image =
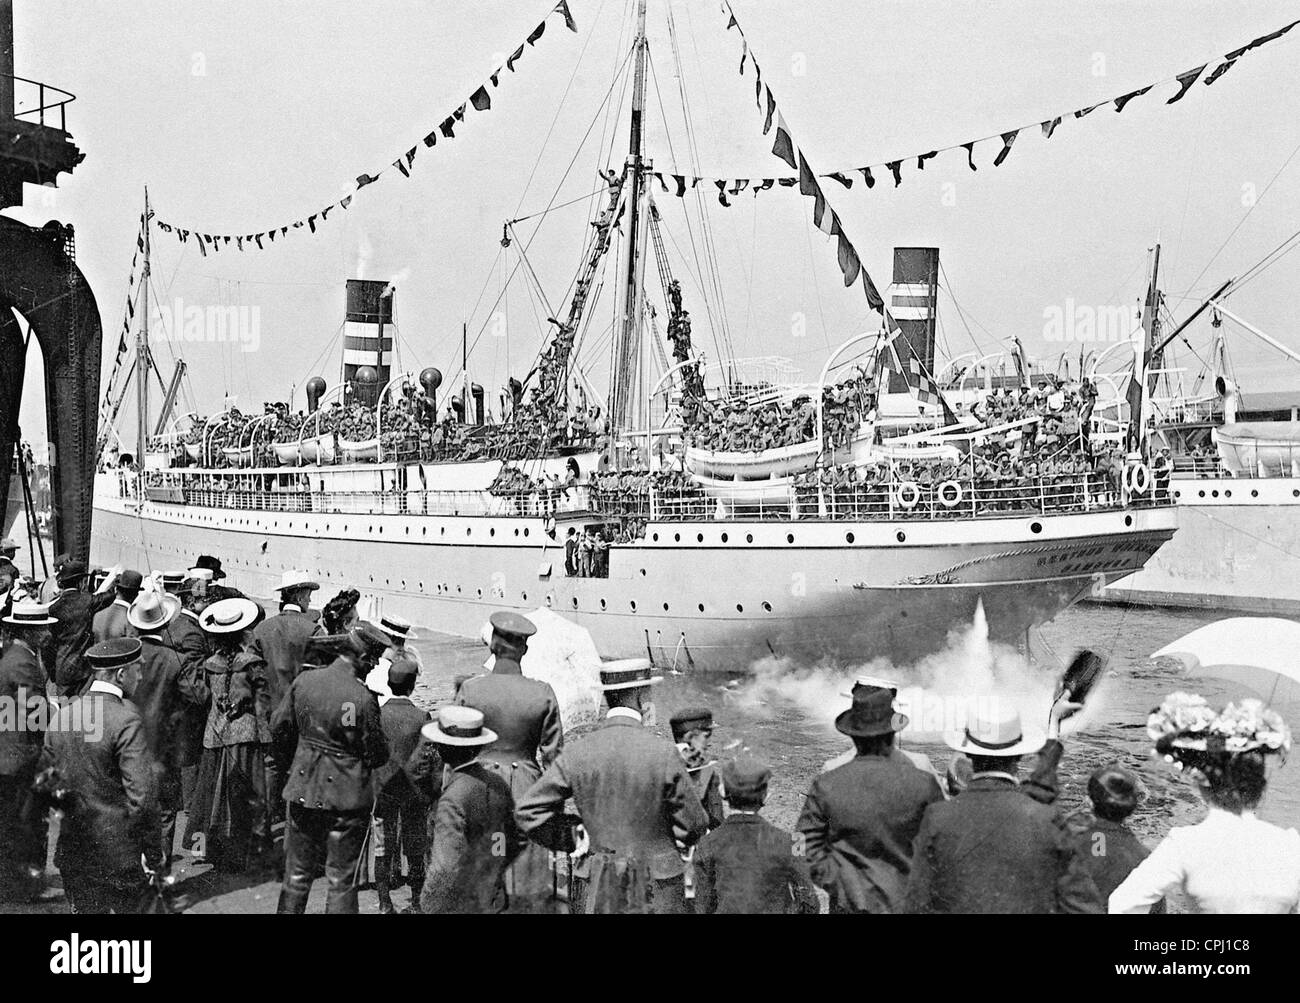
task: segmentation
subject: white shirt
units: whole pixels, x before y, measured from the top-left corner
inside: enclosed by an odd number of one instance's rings
[[[625,717],[633,719],[640,724],[643,719],[641,714],[631,708],[625,707],[616,707],[608,710],[606,718]]]
[[[1145,860],[1134,869],[1109,898],[1108,912],[1143,914],[1160,898],[1176,888],[1186,892],[1199,912],[1217,914],[1244,913],[1295,913],[1300,902],[1300,833],[1264,822],[1248,811],[1239,816],[1212,806],[1206,819],[1195,826],[1175,827]]]
[[[96,680],[91,682],[87,692],[100,692],[112,694],[120,698],[124,698],[123,690],[116,684],[101,680]]]

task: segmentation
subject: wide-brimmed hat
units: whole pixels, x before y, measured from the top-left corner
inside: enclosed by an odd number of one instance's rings
[[[18,600],[12,605],[10,615],[4,617],[3,622],[8,625],[22,627],[33,627],[52,626],[58,623],[57,618],[49,616],[50,604],[31,600]]]
[[[292,589],[305,588],[314,590],[320,588],[319,583],[314,580],[308,572],[300,570],[293,570],[282,573],[281,583],[276,590],[281,592]]]
[[[377,625],[388,636],[396,640],[405,640],[409,638],[411,627],[410,622],[396,615],[383,615]]]
[[[893,695],[889,689],[861,689],[854,695],[852,706],[836,717],[835,726],[838,731],[851,737],[871,737],[895,733],[905,728],[909,720],[906,716],[895,712],[893,706]]]
[[[260,610],[256,603],[246,598],[232,597],[215,602],[204,610],[199,617],[200,626],[206,633],[221,634],[233,633],[246,629],[257,620]]]
[[[491,744],[498,739],[497,733],[484,726],[484,714],[475,708],[458,705],[450,705],[439,709],[435,720],[424,725],[421,730],[423,737],[436,744],[450,746],[477,746]]]
[[[138,630],[146,632],[157,631],[172,621],[180,610],[180,602],[174,596],[152,592],[148,592],[140,595],[133,601],[126,614],[128,623]]]
[[[359,655],[371,654],[379,656],[390,647],[391,638],[373,623],[362,621],[352,628],[347,635],[352,649]]]
[[[964,729],[945,733],[944,740],[949,747],[973,757],[1017,757],[1037,752],[1046,742],[1046,733],[1034,728],[1023,729],[1019,713],[1014,708],[998,706],[993,709],[979,708],[971,712]]]
[[[0,552],[8,550],[12,550],[16,551],[22,548],[20,546],[14,539],[7,537],[0,539]]]
[[[214,581],[218,581],[227,577],[222,569],[222,563],[220,559],[210,555],[201,555],[195,562],[194,567],[206,569],[212,571]]]
[[[633,658],[601,663],[600,669],[600,688],[604,691],[610,691],[649,686],[661,682],[663,677],[652,675],[652,665],[649,659]]]

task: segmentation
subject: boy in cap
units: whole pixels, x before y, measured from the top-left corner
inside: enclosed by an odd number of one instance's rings
[[[709,829],[714,830],[723,823],[724,815],[718,773],[715,767],[715,761],[709,756],[709,745],[714,727],[712,712],[707,708],[696,707],[679,711],[670,718],[671,733],[694,784],[698,795],[709,819]]]
[[[1087,791],[1093,807],[1091,819],[1087,819],[1079,836],[1085,862],[1104,904],[1134,868],[1151,853],[1124,822],[1139,804],[1141,787],[1137,776],[1116,762],[1099,767],[1089,778]],[[1151,913],[1165,913],[1166,901],[1162,899],[1150,908]]]
[[[550,684],[524,676],[521,663],[536,627],[526,616],[510,611],[498,611],[491,616],[489,646],[493,657],[490,672],[463,681],[454,702],[476,708],[484,714],[485,725],[499,737],[481,752],[480,761],[505,779],[514,799],[522,798],[563,750],[563,731],[558,700]],[[549,855],[544,847],[530,844],[508,870],[506,880],[511,912],[550,912],[555,910],[555,891]]]
[[[497,734],[485,726],[482,712],[470,707],[453,705],[440,708],[436,721],[426,724],[421,733],[437,750],[446,768],[445,781],[434,816],[432,841],[420,903],[424,913],[500,913],[508,906],[503,873],[527,843],[514,820],[514,802],[505,778],[479,761],[482,750],[497,740]]]
[[[130,699],[138,683],[141,645],[136,638],[118,638],[96,644],[84,655],[91,675],[87,690],[62,707],[47,736],[42,764],[53,769],[61,788],[73,796],[58,801],[63,814],[55,860],[73,913],[138,913],[147,885],[140,857],[151,871],[158,871],[163,861],[158,839],[153,762],[140,713]]]
[[[401,659],[388,666],[387,683],[391,696],[380,708],[380,721],[390,749],[389,761],[374,772],[376,796],[373,818],[373,831],[375,846],[375,882],[381,914],[395,913],[390,890],[402,884],[402,857],[406,858],[408,868],[407,881],[413,897],[408,912],[420,912],[419,900],[424,881],[424,857],[427,841],[427,814],[430,803],[424,792],[412,780],[406,768],[421,743],[421,728],[431,720],[429,713],[416,706],[410,698],[420,671],[413,662]]]
[[[805,863],[796,853],[793,835],[772,825],[759,814],[766,798],[771,771],[767,766],[744,754],[721,766],[722,783],[731,812],[723,823],[700,841],[693,860],[696,886],[694,909],[697,914],[781,914],[786,913],[817,914],[820,905]]]

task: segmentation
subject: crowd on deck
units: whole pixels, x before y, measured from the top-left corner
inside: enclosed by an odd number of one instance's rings
[[[430,913],[1160,913],[1174,903],[1200,912],[1296,912],[1300,907],[1300,836],[1254,815],[1268,785],[1268,761],[1290,750],[1287,724],[1258,700],[1240,700],[1218,710],[1197,694],[1172,693],[1146,721],[1154,750],[1192,778],[1208,809],[1203,822],[1175,828],[1152,851],[1136,837],[1126,821],[1143,808],[1143,784],[1117,761],[1086,779],[1087,809],[1063,809],[1061,721],[1080,710],[1083,689],[1063,683],[1044,732],[1002,700],[971,701],[962,727],[943,736],[951,754],[944,770],[898,741],[908,724],[895,681],[859,676],[834,724],[849,747],[808,779],[794,834],[762,817],[773,770],[740,744],[720,759],[711,747],[716,712],[707,706],[679,709],[663,734],[654,724],[655,673],[647,658],[600,663],[598,687],[609,710],[594,731],[568,732],[554,689],[524,671],[536,624],[516,612],[492,614],[487,671],[457,678],[449,700],[416,695],[424,667],[408,622],[393,616],[360,619],[358,590],[345,587],[318,612],[311,607],[319,585],[303,572],[286,572],[270,611],[225,583],[220,560],[207,555],[174,575],[115,570],[101,578],[64,554],[51,595],[15,574],[13,541],[0,542],[0,697],[22,709],[22,728],[7,714],[0,735],[0,897],[20,906],[59,898],[46,864],[53,811],[59,814],[54,860],[64,903],[77,914],[180,911],[192,903],[190,881],[175,881],[177,861],[252,881],[278,881],[277,913],[303,913],[314,882],[324,877],[327,913],[356,913],[361,888],[374,888],[379,912]],[[598,575],[603,537],[565,547],[569,573]]]

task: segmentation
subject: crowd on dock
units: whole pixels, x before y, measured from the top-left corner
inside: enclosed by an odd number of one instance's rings
[[[941,774],[926,756],[899,746],[907,718],[896,705],[897,682],[859,676],[834,724],[849,746],[810,780],[794,833],[781,830],[762,816],[772,769],[742,748],[722,761],[711,750],[714,710],[694,707],[674,713],[665,736],[654,727],[655,670],[645,658],[605,662],[598,669],[605,719],[581,735],[567,733],[554,690],[522,669],[536,625],[513,611],[491,616],[490,661],[483,674],[457,678],[454,697],[431,708],[411,700],[423,667],[407,622],[395,617],[360,620],[358,591],[346,588],[314,611],[317,583],[301,572],[285,573],[273,613],[224,583],[220,560],[206,555],[185,571],[149,577],[128,569],[99,578],[67,555],[56,563],[56,591],[47,597],[17,574],[10,540],[0,550],[1,697],[8,711],[0,736],[0,895],[23,904],[49,896],[46,862],[51,812],[59,819],[55,861],[67,905],[76,913],[170,911],[182,903],[171,875],[178,845],[219,872],[281,883],[277,912],[302,913],[315,879],[325,878],[327,913],[357,912],[359,886],[373,884],[381,913],[469,912],[690,913],[945,913],[1160,912],[1175,891],[1202,912],[1295,912],[1300,904],[1300,834],[1259,821],[1254,812],[1267,787],[1267,761],[1291,746],[1286,723],[1256,700],[1216,709],[1196,694],[1173,693],[1147,720],[1155,751],[1193,776],[1209,807],[1204,822],[1176,829],[1149,851],[1125,824],[1141,802],[1142,782],[1120,763],[1100,767],[1086,782],[1091,811],[1060,807],[1061,722],[1081,707],[1065,687],[1043,732],[999,700],[976,701],[962,728],[944,736],[953,756]]]

